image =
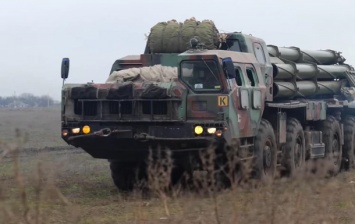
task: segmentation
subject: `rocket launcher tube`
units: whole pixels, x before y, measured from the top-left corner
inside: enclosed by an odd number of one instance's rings
[[[315,95],[317,88],[317,86],[315,82],[311,81],[298,81],[300,82],[296,82],[296,85],[290,82],[276,82],[275,81],[273,91],[274,89],[274,98],[277,99],[275,98],[289,99],[295,96],[305,97]]]
[[[297,63],[315,63],[318,65],[323,65],[342,64],[344,63],[346,59],[342,56],[340,52],[337,52],[333,50],[302,50],[296,47],[278,47],[274,45],[268,45],[268,47],[267,48],[270,56],[278,57],[283,59]]]
[[[273,91],[274,99],[289,99],[295,97],[313,97],[319,95],[330,95],[339,94],[341,87],[343,87],[347,84],[347,80],[343,79],[338,81],[320,81],[316,83],[312,81],[299,81],[295,84],[291,82],[280,82],[278,81],[274,82]]]
[[[268,45],[267,48],[270,55],[276,57],[281,58],[294,62],[299,62],[302,60],[302,56],[301,52],[299,48],[294,47],[284,48],[286,47],[280,48],[274,45]]]
[[[339,54],[341,53],[331,50],[317,50],[319,51],[313,50],[304,50],[306,51],[302,51],[303,55],[303,60],[306,62],[311,62],[315,63],[319,65],[328,65],[337,64],[337,63],[341,64],[346,60]]]
[[[338,79],[342,79],[347,78],[347,71],[351,71],[354,69],[349,65],[345,64],[341,65],[319,65],[311,64],[300,63],[296,64],[273,64],[274,68],[274,80],[278,81],[281,80],[286,81],[296,78],[296,80],[310,80],[315,78],[319,81],[331,80]]]
[[[282,82],[274,82],[273,87],[273,95],[274,99],[280,99],[280,98],[284,99],[288,99],[297,94],[297,87],[291,82],[284,82],[280,81]]]
[[[346,72],[352,70],[351,66],[347,65],[348,64],[345,64],[341,65],[320,65],[318,66],[319,74],[317,75],[317,79],[320,80],[329,80],[346,78]]]
[[[298,91],[297,96],[302,97],[314,96],[316,94],[317,90],[317,84],[315,82],[311,81],[298,81],[300,82],[296,82],[297,87]]]
[[[345,79],[341,79],[343,80],[335,81],[321,81],[317,82],[318,84],[318,88],[317,95],[323,95],[336,94],[340,94],[340,89],[348,84],[348,81]]]
[[[274,64],[277,68],[276,72],[274,72],[274,80],[289,80],[293,79],[297,71],[296,67],[294,65],[290,64]]]
[[[299,64],[276,64],[277,68],[278,67],[276,76],[274,76],[275,81],[276,80],[290,80],[294,78],[298,80],[307,80],[315,78],[317,76],[318,72],[317,66],[313,64],[305,64],[301,63]]]

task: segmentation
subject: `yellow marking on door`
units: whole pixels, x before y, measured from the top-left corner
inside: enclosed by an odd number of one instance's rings
[[[228,105],[228,96],[218,96],[218,106],[221,107],[227,107]]]

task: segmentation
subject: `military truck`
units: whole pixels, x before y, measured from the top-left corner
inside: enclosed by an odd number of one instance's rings
[[[327,159],[331,162],[331,170],[335,175],[343,168],[354,168],[355,122],[355,73],[353,67],[344,63],[345,59],[340,52],[329,50],[302,50],[296,47],[278,47],[274,45],[267,45],[262,39],[238,32],[224,34],[224,41],[214,49],[206,49],[198,37],[192,36],[190,40],[190,47],[183,52],[152,52],[148,42],[144,53],[140,55],[129,55],[114,61],[107,83],[64,84],[62,89],[61,136],[68,144],[81,148],[95,158],[106,159],[110,162],[111,173],[115,185],[120,189],[127,189],[133,186],[136,170],[144,172],[144,164],[151,149],[171,150],[176,169],[182,168],[191,155],[196,156],[213,144],[220,154],[223,148],[230,147],[241,161],[252,160],[254,176],[260,179],[275,175],[279,167],[284,167],[288,174],[292,175],[305,164],[306,160]],[[62,74],[63,81],[68,78],[69,66],[69,58],[64,58],[62,62]]]

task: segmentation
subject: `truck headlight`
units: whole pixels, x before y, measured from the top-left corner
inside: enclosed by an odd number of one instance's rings
[[[217,129],[213,127],[209,128],[208,127],[207,132],[210,134],[214,134],[215,133]]]
[[[80,132],[80,128],[73,128],[72,131],[73,134],[78,134]]]

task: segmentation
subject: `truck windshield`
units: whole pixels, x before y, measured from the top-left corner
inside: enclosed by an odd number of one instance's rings
[[[218,69],[215,61],[209,60],[199,60],[197,61],[183,61],[181,64],[181,79],[190,86],[193,90],[198,91],[219,91],[221,88],[221,84],[220,80],[218,76]]]

